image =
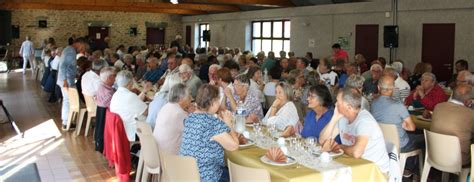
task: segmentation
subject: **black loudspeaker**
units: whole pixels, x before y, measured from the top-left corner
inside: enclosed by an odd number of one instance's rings
[[[6,44],[11,42],[12,36],[11,16],[11,12],[6,10],[0,10],[0,45],[6,45]]]
[[[399,31],[398,26],[384,26],[384,47],[387,48],[397,48],[398,46],[398,37]]]
[[[12,25],[11,28],[11,34],[13,39],[19,39],[20,37],[20,29],[18,25]]]
[[[38,23],[38,27],[41,28],[47,28],[47,20],[39,20]]]
[[[210,30],[204,30],[203,33],[203,41],[210,41],[210,35],[211,37],[210,33]]]

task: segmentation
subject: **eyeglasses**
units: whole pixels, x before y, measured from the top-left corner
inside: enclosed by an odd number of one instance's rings
[[[308,98],[313,99],[319,98],[318,97],[318,96],[314,94],[310,94],[309,93]]]

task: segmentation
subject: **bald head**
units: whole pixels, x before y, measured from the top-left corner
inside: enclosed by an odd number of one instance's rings
[[[381,95],[386,96],[392,96],[394,85],[394,78],[390,76],[384,76],[380,78],[378,84],[378,88],[381,94]]]

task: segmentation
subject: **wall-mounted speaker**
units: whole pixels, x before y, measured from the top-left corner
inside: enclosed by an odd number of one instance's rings
[[[203,41],[210,41],[211,36],[210,31],[211,30],[203,30],[203,38],[202,36]]]
[[[397,48],[398,46],[398,39],[399,31],[398,26],[384,26],[384,47],[387,48]]]
[[[47,28],[47,20],[39,20],[38,23],[38,27],[41,28]]]
[[[7,10],[0,10],[0,45],[5,45],[9,43],[11,43],[12,36],[12,32],[11,27],[12,29],[11,22],[11,12]]]

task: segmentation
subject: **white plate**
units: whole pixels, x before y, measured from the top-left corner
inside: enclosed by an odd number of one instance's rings
[[[239,145],[239,148],[247,147],[255,144],[255,142],[253,140],[247,139],[247,143],[245,144],[243,144]]]
[[[408,108],[408,111],[417,111],[426,109],[423,107],[419,107],[421,108],[410,108],[412,109]]]
[[[427,121],[431,121],[431,119],[425,118],[424,119],[423,115],[418,115],[415,117],[421,120]]]
[[[338,157],[344,154],[344,151],[341,149],[340,148],[338,152],[329,152],[330,157],[334,158],[337,157]],[[321,155],[322,151],[323,150],[318,150],[316,151],[312,154]]]
[[[259,159],[264,163],[269,165],[278,166],[287,166],[291,165],[296,164],[296,160],[293,157],[287,156],[287,162],[281,163],[275,162],[267,158],[266,155],[264,155]]]

